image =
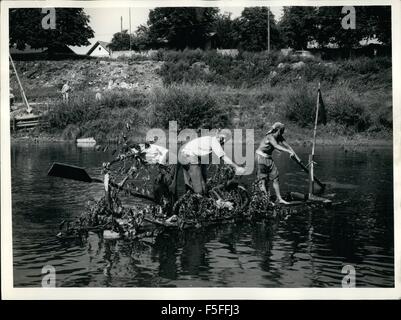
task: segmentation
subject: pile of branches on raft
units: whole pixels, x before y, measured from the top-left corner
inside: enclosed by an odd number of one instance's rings
[[[61,238],[87,237],[89,231],[102,233],[104,237],[113,238],[139,239],[143,237],[153,236],[165,228],[171,227],[178,228],[200,227],[212,224],[225,223],[247,219],[269,218],[275,214],[269,197],[254,184],[250,191],[240,185],[236,179],[234,170],[229,166],[223,164],[218,166],[207,182],[208,193],[204,195],[197,194],[189,190],[177,199],[167,192],[173,181],[178,168],[174,165],[149,165],[139,157],[130,157],[126,155],[119,155],[119,166],[112,168],[108,163],[103,169],[103,174],[107,173],[109,190],[103,197],[96,201],[90,201],[81,216],[71,223],[62,223],[60,233],[57,235]],[[129,198],[133,192],[149,195],[149,184],[151,174],[155,176],[152,183],[153,192],[156,202],[142,201],[130,205],[124,204],[122,198]]]

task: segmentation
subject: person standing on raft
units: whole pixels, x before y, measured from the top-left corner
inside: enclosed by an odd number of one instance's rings
[[[277,201],[282,204],[290,204],[281,197],[279,183],[279,173],[272,157],[273,151],[277,150],[289,153],[291,157],[296,157],[299,161],[299,158],[289,144],[285,140],[283,136],[286,127],[280,122],[276,122],[266,134],[256,151],[257,165],[257,179],[260,189],[269,196],[268,187],[269,180],[270,182],[271,180],[277,197]]]
[[[183,168],[185,185],[195,193],[203,195],[207,193],[206,187],[207,167],[209,156],[213,153],[220,159],[235,169],[236,175],[243,175],[245,172],[245,168],[237,165],[228,157],[224,151],[222,146],[230,139],[229,135],[224,134],[219,132],[216,136],[203,136],[190,141],[182,147],[179,153],[179,161]]]

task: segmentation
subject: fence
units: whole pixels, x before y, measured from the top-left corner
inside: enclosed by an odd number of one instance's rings
[[[21,115],[17,114],[15,115],[11,115],[10,122],[10,127],[12,132],[15,132],[21,129],[25,129],[32,128],[39,126],[47,126],[48,122],[44,119],[43,114],[28,114],[26,113]],[[30,103],[31,106],[35,106],[36,108],[40,105],[42,105],[45,103]],[[19,103],[17,103],[13,105],[16,106],[22,106],[25,104]]]

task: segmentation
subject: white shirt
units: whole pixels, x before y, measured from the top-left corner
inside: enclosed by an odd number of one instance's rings
[[[70,91],[71,87],[67,84],[64,84],[61,91],[63,93],[68,93],[66,92]]]
[[[153,144],[152,144],[147,148],[146,149],[144,144],[140,144],[141,150],[141,152],[145,153],[145,157],[146,161],[150,164],[157,164],[155,163],[162,164],[166,164],[167,161],[168,149],[164,148],[164,147]]]
[[[212,136],[204,136],[190,141],[181,148],[181,153],[185,156],[192,158],[194,158],[206,156],[214,152],[218,158],[224,157],[225,153],[220,143],[216,137]]]

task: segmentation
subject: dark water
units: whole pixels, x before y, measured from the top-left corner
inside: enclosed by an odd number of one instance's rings
[[[100,177],[98,169],[101,162],[110,160],[110,154],[87,149],[81,149],[71,144],[16,144],[11,147],[12,165],[12,202],[14,286],[41,286],[42,270],[43,265],[53,265],[57,270],[57,286],[121,287],[293,287],[340,287],[343,276],[341,272],[343,265],[353,265],[356,271],[356,287],[394,287],[393,198],[392,148],[375,148],[351,150],[347,152],[340,148],[326,147],[317,149],[317,176],[329,184],[327,194],[335,194],[335,200],[350,200],[349,204],[331,209],[306,209],[272,222],[246,223],[220,226],[160,236],[153,245],[140,242],[108,241],[101,240],[93,233],[86,242],[60,242],[55,236],[60,220],[72,219],[81,213],[89,197],[99,198],[102,194],[102,185],[77,182],[49,177],[45,175],[53,160],[86,167],[92,176]],[[282,191],[307,191],[307,177],[284,153],[277,162],[281,175]],[[303,159],[307,159],[308,149],[298,148],[297,152]],[[243,177],[243,182],[249,184],[254,177]]]

